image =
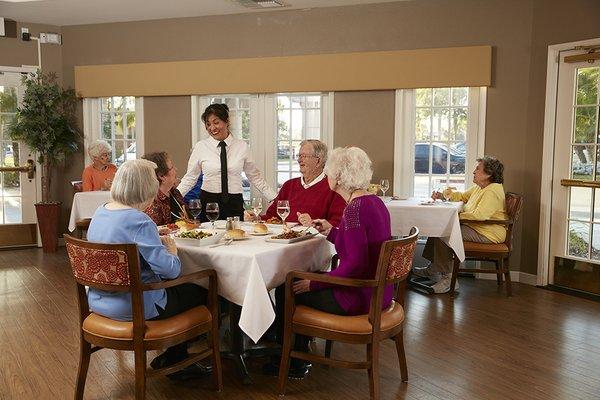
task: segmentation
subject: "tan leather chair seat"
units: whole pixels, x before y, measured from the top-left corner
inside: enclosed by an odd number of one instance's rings
[[[508,253],[509,251],[508,246],[504,243],[493,244],[481,243],[470,242],[464,241],[464,248],[465,252],[476,252],[499,253]]]
[[[146,321],[146,325],[145,340],[153,340],[165,338],[179,334],[195,327],[204,322],[210,322],[212,318],[210,313],[206,306],[198,306],[168,319],[153,321]],[[133,323],[126,321],[118,321],[110,319],[95,313],[91,313],[83,322],[83,330],[88,333],[93,335],[115,340],[133,340]]]
[[[337,332],[351,334],[370,334],[373,329],[368,319],[368,315],[346,316],[332,314],[301,305],[297,305],[293,317],[293,323],[328,330],[333,332]],[[402,323],[405,317],[403,307],[394,301],[391,304],[387,309],[382,311],[381,318],[381,331],[385,331],[394,327]]]

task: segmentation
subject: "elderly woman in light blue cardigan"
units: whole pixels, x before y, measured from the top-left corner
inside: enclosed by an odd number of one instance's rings
[[[159,237],[156,224],[143,211],[156,197],[159,184],[155,174],[156,163],[146,160],[140,159],[125,162],[118,170],[111,187],[111,202],[99,207],[93,216],[87,235],[89,241],[100,243],[136,243],[140,256],[141,280],[145,283],[177,278],[181,272],[181,264],[173,239],[167,236]],[[145,320],[165,319],[202,304],[206,304],[207,292],[202,287],[188,282],[171,288],[146,291],[143,294]],[[130,293],[110,292],[91,288],[88,294],[89,307],[93,312],[116,320],[129,321],[133,319]],[[188,357],[186,342],[169,348],[161,355],[152,361],[151,366],[157,368],[173,364]],[[188,379],[206,374],[199,366],[193,365],[168,377],[177,380]]]

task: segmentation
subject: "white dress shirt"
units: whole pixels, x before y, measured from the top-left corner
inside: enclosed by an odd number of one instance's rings
[[[319,175],[314,179],[314,180],[309,183],[306,183],[304,180],[303,176],[301,176],[301,183],[304,189],[307,189],[314,185],[318,183],[325,178],[325,174],[324,171]]]
[[[194,147],[189,159],[186,173],[178,187],[183,196],[194,186],[200,174],[203,174],[202,190],[213,193],[221,193],[221,169],[219,141],[209,137],[198,142]],[[231,134],[225,139],[227,158],[228,180],[228,193],[237,194],[243,193],[241,172],[244,171],[249,180],[262,194],[269,201],[274,199],[277,195],[266,182],[251,158],[248,146],[245,141],[235,138]]]

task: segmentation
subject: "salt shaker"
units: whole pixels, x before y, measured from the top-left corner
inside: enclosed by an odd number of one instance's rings
[[[240,223],[240,217],[238,216],[234,216],[233,219],[233,229],[239,229],[241,228]]]
[[[226,224],[225,228],[227,232],[228,231],[234,229],[234,222],[232,217],[227,217],[226,220]]]

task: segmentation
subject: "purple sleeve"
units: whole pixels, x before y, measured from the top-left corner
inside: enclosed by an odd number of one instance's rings
[[[351,250],[344,252],[345,256],[340,262],[336,269],[327,273],[327,275],[338,277],[353,278],[359,278],[364,276],[364,271],[368,264],[368,243],[366,233],[364,227],[359,226],[355,228],[345,229],[344,234],[344,241],[343,245],[347,249]],[[313,281],[310,281],[310,290],[319,290],[335,286],[331,284]],[[334,229],[337,233],[338,229],[333,228],[327,238],[330,239]],[[335,232],[334,236],[338,235]]]

